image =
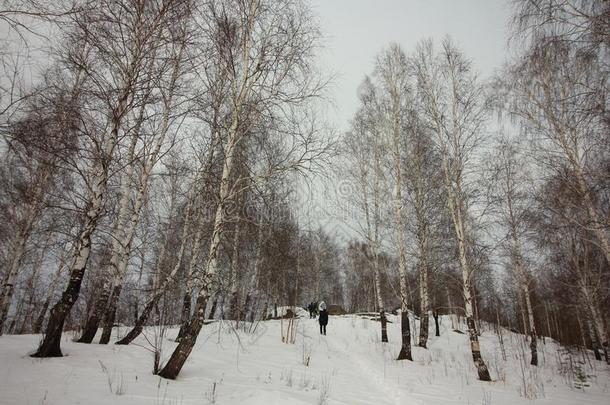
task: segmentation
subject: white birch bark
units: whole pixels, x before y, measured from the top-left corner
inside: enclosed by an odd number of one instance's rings
[[[519,221],[518,216],[520,193],[518,189],[519,183],[526,180],[518,177],[518,171],[515,148],[511,145],[502,143],[499,146],[499,154],[497,158],[497,170],[500,177],[501,201],[503,208],[503,220],[508,228],[510,239],[510,255],[513,266],[516,282],[516,287],[524,304],[522,313],[526,335],[530,336],[531,365],[538,365],[537,346],[537,333],[531,299],[531,295],[529,283],[529,275],[524,266],[521,239],[519,230],[522,225]]]
[[[467,323],[473,358],[480,380],[491,381],[488,369],[482,358],[475,324],[472,292],[474,275],[468,259],[465,219],[467,215],[465,190],[463,190],[464,172],[469,152],[476,146],[478,133],[482,124],[483,108],[480,103],[481,92],[480,87],[469,72],[469,63],[463,59],[458,50],[446,40],[443,44],[443,51],[437,56],[433,55],[431,43],[422,44],[414,61],[417,73],[418,87],[422,97],[422,106],[433,129],[437,146],[439,150],[444,178],[448,210],[451,217],[458,249],[459,266],[461,271],[465,315]]]
[[[240,320],[238,301],[238,286],[239,252],[239,245],[241,228],[238,218],[234,228],[233,243],[233,248],[230,266],[231,268],[229,300],[229,318],[238,321]]]
[[[126,187],[122,191],[122,198],[116,233],[113,239],[113,253],[110,261],[114,271],[113,289],[104,316],[104,330],[101,343],[107,343],[114,320],[117,302],[120,296],[130,257],[131,248],[140,219],[150,180],[150,176],[157,162],[171,124],[170,117],[174,107],[173,103],[176,87],[181,74],[184,53],[186,42],[182,39],[177,53],[174,57],[171,76],[168,85],[168,93],[164,95],[162,119],[160,128],[154,139],[153,148],[150,154],[146,157],[144,166],[140,175],[134,203],[129,218],[125,224],[131,194],[129,185],[134,169],[134,163],[131,164],[125,183]],[[134,137],[139,136],[139,130],[134,133]],[[137,125],[141,125],[141,120]]]
[[[383,86],[389,94],[389,104],[387,120],[384,126],[387,132],[386,136],[391,153],[394,182],[393,206],[396,238],[398,244],[399,268],[399,279],[401,310],[401,350],[398,356],[398,360],[412,360],[411,347],[411,335],[409,321],[408,302],[407,264],[406,228],[404,224],[402,185],[403,185],[401,147],[401,126],[402,104],[401,99],[406,96],[407,89],[406,84],[406,59],[399,47],[392,47],[387,52],[383,54],[378,62],[377,70],[383,82]]]
[[[236,149],[241,137],[239,130],[241,113],[245,100],[249,97],[249,93],[253,85],[253,79],[249,67],[251,60],[250,50],[252,38],[247,34],[243,47],[242,60],[244,64],[241,77],[238,82],[233,80],[231,88],[233,99],[230,124],[227,133],[227,138],[218,198],[207,262],[204,271],[200,278],[200,288],[197,295],[195,310],[188,330],[183,337],[159,375],[165,378],[175,379],[193,348],[204,321],[205,315],[205,305],[213,288],[212,284],[218,272],[218,258],[223,230],[225,223],[225,209],[231,194],[231,174],[233,170]],[[248,14],[248,32],[252,32],[254,21],[258,6],[256,2],[251,2]]]
[[[109,168],[114,156],[114,152],[118,143],[119,133],[124,117],[127,112],[130,98],[133,96],[134,90],[132,81],[137,73],[139,62],[138,48],[133,56],[128,68],[117,99],[111,112],[110,132],[104,140],[101,155],[96,161],[88,184],[89,188],[82,230],[76,242],[75,249],[70,267],[70,281],[59,302],[52,308],[44,339],[33,357],[61,357],[60,341],[65,319],[79,295],[81,285],[91,251],[91,238],[98,225],[107,191]]]

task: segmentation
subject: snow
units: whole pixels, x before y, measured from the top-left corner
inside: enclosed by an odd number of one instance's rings
[[[214,322],[204,326],[194,350],[176,382],[165,380],[152,374],[153,356],[151,349],[156,337],[163,344],[162,356],[165,360],[175,345],[172,340],[178,329],[168,329],[161,340],[159,328],[150,328],[130,346],[73,343],[71,334],[65,335],[62,347],[65,358],[33,359],[28,356],[40,340],[40,335],[0,336],[0,404],[177,404],[329,404],[380,404],[500,404],[608,404],[610,377],[607,366],[592,359],[582,366],[590,386],[584,390],[575,388],[573,375],[560,372],[560,360],[567,364],[568,354],[550,340],[539,344],[541,367],[528,366],[529,352],[522,335],[503,331],[507,362],[502,359],[497,335],[486,329],[481,338],[482,353],[495,381],[488,383],[478,381],[469,351],[468,336],[451,331],[450,318],[442,318],[441,337],[431,337],[428,349],[413,347],[414,362],[394,360],[400,349],[400,324],[395,316],[389,316],[392,323],[388,325],[389,344],[379,343],[379,323],[353,315],[330,316],[327,336],[319,335],[317,320],[304,318],[296,320],[298,331],[296,344],[281,343],[281,328],[287,326],[287,321],[273,320],[258,323],[252,333],[235,329],[232,322]],[[571,364],[578,365],[582,357],[574,353]],[[524,383],[530,395],[536,399],[525,399],[523,392]],[[434,323],[430,322],[430,330],[434,335]],[[125,333],[126,329],[122,328],[115,333]]]

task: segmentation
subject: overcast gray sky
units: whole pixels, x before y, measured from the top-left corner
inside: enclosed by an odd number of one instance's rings
[[[349,121],[358,107],[357,89],[365,75],[372,72],[376,55],[392,42],[399,43],[407,53],[411,52],[420,40],[431,37],[437,45],[448,34],[473,63],[473,68],[484,78],[491,76],[508,57],[507,45],[509,33],[508,25],[511,14],[510,0],[310,0],[321,26],[325,47],[320,56],[320,66],[326,74],[335,73],[336,77],[329,91],[335,105],[324,109],[327,119],[338,131],[339,136],[347,130]],[[305,221],[313,221],[312,226],[320,226],[342,239],[357,237],[358,221],[353,218],[359,211],[349,205],[350,184],[338,175],[324,181],[314,178],[308,186],[299,187],[300,200],[305,204],[299,211]]]
[[[490,76],[503,62],[507,54],[508,24],[511,13],[510,0],[311,0],[312,8],[319,18],[326,46],[321,55],[321,66],[327,72],[335,72],[337,76],[330,91],[335,103],[335,108],[328,111],[329,119],[342,131],[346,129],[348,121],[357,108],[357,89],[365,74],[370,74],[373,68],[375,56],[391,42],[398,42],[407,53],[413,50],[418,40],[431,37],[437,44],[446,35],[450,35],[468,57],[472,59],[474,67],[483,76]]]

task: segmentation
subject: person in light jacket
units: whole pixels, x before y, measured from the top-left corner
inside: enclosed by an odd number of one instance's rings
[[[325,302],[321,301],[319,305],[319,315],[320,333],[324,335],[326,335],[326,327],[328,323],[328,315],[327,306]]]

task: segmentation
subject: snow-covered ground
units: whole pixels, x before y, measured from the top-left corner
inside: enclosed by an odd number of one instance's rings
[[[229,322],[217,322],[204,326],[196,346],[178,379],[174,381],[163,380],[151,373],[153,362],[152,346],[157,338],[163,345],[163,356],[168,356],[175,344],[171,340],[178,331],[170,328],[160,340],[159,329],[151,328],[131,346],[75,344],[68,333],[62,345],[66,357],[50,359],[32,359],[27,354],[37,346],[40,335],[0,336],[0,404],[144,404],[148,405],[215,404],[473,404],[608,404],[610,400],[610,374],[603,362],[579,363],[583,356],[575,354],[571,357],[551,341],[540,345],[540,368],[527,366],[528,352],[521,335],[503,332],[507,361],[503,360],[498,338],[492,331],[485,331],[481,339],[483,354],[495,381],[491,383],[478,382],[470,355],[467,335],[453,332],[448,318],[443,318],[440,338],[431,336],[429,349],[414,348],[414,362],[393,360],[399,351],[399,326],[394,316],[389,327],[390,344],[379,343],[379,323],[352,315],[330,317],[327,336],[319,336],[317,320],[302,318],[297,321],[296,344],[281,343],[282,328],[287,326],[286,319],[260,322],[253,332],[236,331]],[[585,390],[574,388],[578,366],[586,377]]]

